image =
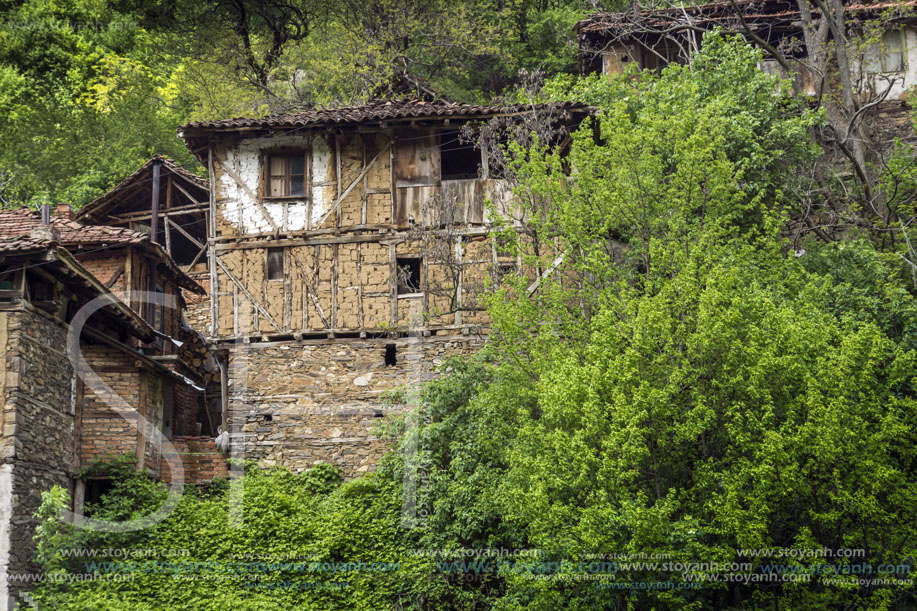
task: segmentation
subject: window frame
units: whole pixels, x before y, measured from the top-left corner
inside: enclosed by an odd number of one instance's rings
[[[396,296],[403,297],[417,296],[423,294],[423,257],[396,257],[395,268]],[[416,283],[402,282],[401,268],[412,267],[416,262]],[[414,276],[413,272],[410,277]]]
[[[866,74],[899,74],[907,71],[907,46],[906,33],[903,28],[895,28],[883,31],[878,42],[872,44],[864,59],[864,66]],[[893,47],[888,44],[887,38],[893,36],[897,38],[897,47],[894,52],[898,62],[898,69],[888,69],[886,64],[892,59],[891,51]]]
[[[270,201],[281,200],[311,200],[311,148],[301,149],[267,149],[262,152],[262,165],[261,184],[262,188],[261,199]],[[302,176],[303,184],[303,192],[299,195],[289,195],[291,180],[292,176]],[[303,173],[294,175],[290,173],[290,159],[301,155],[303,162]],[[272,179],[279,176],[283,181],[283,195],[273,195],[271,191]],[[279,175],[272,174],[272,166],[274,158],[284,158],[284,173]]]
[[[284,281],[286,276],[286,248],[282,247],[268,247],[265,252],[265,279],[270,282]],[[279,251],[280,257],[280,272],[278,277],[272,277],[271,272],[271,254],[277,255]]]

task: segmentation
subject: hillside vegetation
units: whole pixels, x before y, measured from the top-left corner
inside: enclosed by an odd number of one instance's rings
[[[596,125],[581,126],[567,155],[534,144],[529,150],[509,144],[510,167],[535,240],[515,242],[507,231],[504,246],[547,268],[553,260],[535,247],[550,242],[565,253],[564,263],[532,293],[522,277],[508,277],[487,303],[494,326],[487,348],[471,360],[447,362],[441,378],[404,397],[417,408],[387,430],[395,446],[375,473],[343,484],[324,466],[302,474],[246,467],[241,526],[228,482],[186,494],[173,514],[153,529],[118,535],[75,530],[55,517],[66,501],[60,490],[47,494],[39,537],[41,562],[54,578],[33,593],[38,603],[57,610],[390,609],[394,610],[913,609],[915,585],[906,581],[917,552],[917,308],[914,283],[903,253],[854,225],[844,240],[828,242],[809,234],[790,244],[785,231],[803,205],[804,171],[821,153],[810,136],[824,117],[788,96],[788,88],[756,68],[761,54],[741,41],[710,35],[694,62],[637,79],[553,78],[540,91],[541,98],[579,98],[600,107]],[[122,465],[119,483],[94,511],[98,517],[122,518],[155,509],[166,492]],[[134,565],[77,556],[73,549],[135,549]],[[824,557],[817,550],[864,550],[861,557]],[[182,557],[149,557],[149,549],[188,550]]]

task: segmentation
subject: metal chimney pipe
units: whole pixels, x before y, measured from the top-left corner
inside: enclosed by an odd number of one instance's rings
[[[42,204],[40,209],[41,213],[41,224],[45,226],[50,225],[50,217],[51,219],[50,210],[50,204]]]

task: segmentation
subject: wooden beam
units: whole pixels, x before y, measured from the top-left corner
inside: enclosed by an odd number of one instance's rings
[[[320,228],[331,214],[337,210],[341,203],[360,182],[379,158],[383,154],[390,148],[390,144],[386,144],[384,148],[380,150],[372,160],[361,172],[347,188],[337,198],[330,208],[324,214],[316,225],[317,228]]]
[[[202,207],[206,205],[202,202],[200,202],[190,195],[187,190],[185,190],[178,182],[174,182],[174,187],[180,191],[187,199],[193,203],[192,205],[196,205]]]
[[[528,296],[532,296],[540,286],[543,279],[547,277],[557,269],[562,263],[566,255],[566,251],[558,256],[553,262],[551,266],[532,284],[528,288],[527,292]]]
[[[109,279],[105,284],[106,288],[111,288],[124,273],[124,268],[123,266],[116,271]]]
[[[175,229],[180,233],[186,238],[200,248],[205,248],[205,245],[200,242],[178,224],[177,223],[173,223]]]
[[[280,232],[278,227],[264,206],[260,198],[244,183],[237,173],[228,166],[223,164],[215,157],[211,157],[212,163],[228,174],[236,183],[253,201],[261,213],[263,217],[269,224],[275,233]],[[213,185],[215,181],[211,177],[211,191],[213,191]]]
[[[251,302],[259,313],[265,317],[271,325],[275,327],[278,331],[282,331],[281,327],[276,322],[270,314],[260,304],[233,274],[228,269],[217,256],[213,256],[216,263],[223,271],[227,276]],[[255,328],[257,328],[257,321],[254,321]]]
[[[314,306],[326,329],[331,329],[332,327],[325,315],[322,309],[315,290],[312,285],[308,277],[298,261],[294,259],[293,260],[300,272],[301,277],[305,285],[306,290],[309,296],[313,301]],[[304,302],[304,308],[308,307]],[[307,323],[307,318],[305,322]]]
[[[211,316],[210,329],[210,337],[216,337],[218,327],[218,277],[216,267],[216,260],[217,254],[213,247],[216,236],[215,221],[215,179],[212,146],[208,146],[208,173],[210,181],[209,197],[208,234],[208,244],[210,248],[209,256],[210,296],[210,312]]]

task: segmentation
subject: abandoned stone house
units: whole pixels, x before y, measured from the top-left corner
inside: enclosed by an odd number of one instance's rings
[[[57,484],[72,492],[75,510],[96,499],[106,487],[105,479],[84,478],[79,470],[96,460],[123,454],[135,456],[139,467],[155,477],[171,477],[163,468],[163,439],[200,434],[200,420],[206,420],[204,380],[214,375],[205,365],[182,358],[179,345],[205,344],[198,335],[181,323],[181,290],[204,292],[143,234],[126,229],[81,225],[68,218],[69,210],[63,206],[52,219],[49,209],[40,214],[26,209],[0,211],[0,340],[4,345],[0,391],[3,402],[3,428],[0,440],[0,589],[0,602],[4,603],[25,585],[20,578],[37,570],[31,562],[36,511],[43,491]],[[78,339],[79,361],[68,347],[67,336],[83,306],[99,297],[105,298],[101,310],[91,313]],[[142,299],[141,290],[176,298],[176,308]]]
[[[266,465],[279,464],[302,470],[320,461],[336,463],[348,478],[371,468],[385,449],[372,426],[389,411],[385,394],[430,379],[445,356],[470,354],[482,344],[489,324],[476,296],[489,274],[517,263],[503,256],[490,238],[490,214],[509,216],[512,198],[507,182],[491,174],[481,151],[459,135],[466,124],[551,110],[568,126],[577,124],[589,111],[584,105],[572,103],[541,106],[478,106],[408,100],[268,117],[192,123],[180,128],[180,135],[210,173],[210,323],[207,334],[224,365],[224,423],[228,424],[233,452]],[[441,236],[436,249],[417,237],[418,228]],[[449,258],[434,255],[433,250],[449,253]]]

